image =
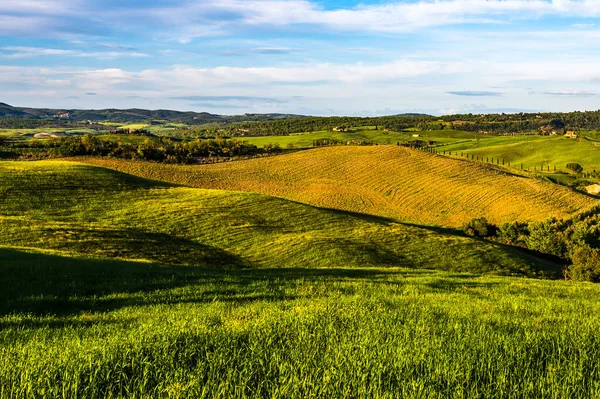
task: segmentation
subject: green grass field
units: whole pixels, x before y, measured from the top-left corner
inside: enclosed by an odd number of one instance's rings
[[[102,261],[0,249],[2,281],[0,335],[0,396],[17,398],[58,397],[100,398],[109,397],[235,398],[256,397],[337,397],[480,398],[484,397],[557,398],[592,398],[600,396],[600,378],[597,360],[600,353],[597,337],[600,287],[588,284],[492,277],[394,268],[315,268],[225,270],[114,261]]]
[[[560,170],[566,170],[565,165],[569,163],[578,163],[582,165],[585,171],[600,170],[600,146],[595,145],[596,142],[584,138],[576,139],[571,139],[560,137],[525,136],[511,136],[507,137],[497,137],[448,145],[443,148],[447,150],[463,152],[474,156],[500,158],[520,168],[521,162],[524,168],[537,169],[550,167],[552,172],[555,166]]]
[[[139,143],[143,142],[148,139],[153,139],[146,136],[129,134],[102,134],[95,136],[99,139],[103,140],[107,140],[115,142],[115,141],[120,140],[124,143],[131,143],[129,144]]]
[[[74,162],[41,161],[33,162],[0,162],[0,398],[271,398],[275,397],[434,398],[600,398],[599,285],[540,279],[561,276],[561,265],[526,250],[464,236],[455,229],[408,224],[377,216],[318,207],[260,194],[192,188]]]
[[[389,144],[404,143],[411,140],[428,140],[435,141],[438,146],[442,146],[438,150],[456,151],[475,156],[502,159],[520,168],[522,162],[524,169],[531,169],[550,166],[552,172],[555,166],[560,170],[565,170],[566,163],[580,163],[586,171],[600,170],[600,146],[595,145],[599,142],[582,137],[578,139],[568,139],[561,136],[550,137],[533,135],[501,136],[488,135],[471,132],[448,130],[401,132],[355,128],[348,132],[336,132],[328,131],[305,133],[283,136],[244,137],[240,139],[261,147],[267,144],[278,144],[283,148],[290,146],[298,148],[311,148],[314,140],[323,139],[332,139],[344,142],[349,141],[364,141],[379,144]]]
[[[374,130],[374,127],[366,128],[354,128],[347,132],[322,131],[293,134],[286,136],[269,136],[247,137],[239,137],[239,139],[261,147],[268,144],[277,144],[284,148],[291,146],[298,148],[308,148],[313,146],[313,141],[321,139],[331,139],[343,142],[353,141],[374,143],[379,144],[391,144],[404,143],[411,140],[432,140],[439,143],[461,142],[465,140],[475,140],[476,134],[474,133],[448,130],[404,132],[384,131],[381,125],[378,130]],[[419,137],[413,137],[413,135],[419,135]]]

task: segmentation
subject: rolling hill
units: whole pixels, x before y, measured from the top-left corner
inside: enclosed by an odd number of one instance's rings
[[[395,266],[462,271],[536,275],[558,271],[555,266],[520,250],[464,237],[454,231],[403,224],[384,218],[321,208],[259,194],[180,187],[158,181],[153,181],[103,168],[63,161],[45,161],[28,163],[0,163],[0,246],[48,251],[53,254],[210,267],[320,267]]]
[[[490,157],[503,159],[517,165],[523,164],[524,168],[537,169],[550,167],[553,172],[555,165],[557,170],[566,171],[566,163],[578,163],[582,165],[585,171],[600,170],[600,147],[598,142],[583,137],[576,139],[571,139],[563,137],[530,136],[494,137],[482,140],[451,144],[444,148],[453,151],[459,151],[480,157]]]
[[[203,188],[257,192],[321,207],[381,216],[419,224],[457,226],[475,217],[484,217],[496,224],[517,220],[526,221],[543,220],[552,216],[563,217],[594,204],[595,199],[554,184],[513,174],[494,166],[439,156],[395,146],[339,146],[314,149],[280,156],[217,164],[196,166],[166,165],[117,160],[86,158],[81,161],[149,178]]]

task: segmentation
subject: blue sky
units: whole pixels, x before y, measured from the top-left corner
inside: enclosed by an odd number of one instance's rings
[[[203,0],[199,1],[49,0],[0,1],[0,101],[19,106],[66,108],[165,108],[227,114],[279,112],[321,115],[378,115],[421,111],[429,114],[591,110],[600,109],[600,0],[446,0],[432,1],[362,0]]]

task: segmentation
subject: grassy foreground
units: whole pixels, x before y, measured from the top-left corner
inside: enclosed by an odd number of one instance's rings
[[[18,398],[53,397],[189,397],[200,398],[287,397],[532,398],[596,398],[600,396],[599,337],[600,286],[502,277],[483,277],[393,268],[345,269],[210,270],[190,267],[169,267],[152,264],[91,260],[24,253],[4,249],[0,251],[1,276],[0,359],[0,396]]]

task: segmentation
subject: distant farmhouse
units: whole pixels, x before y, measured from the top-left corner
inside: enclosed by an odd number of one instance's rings
[[[541,135],[552,136],[558,135],[556,130],[553,126],[549,125],[545,125],[547,126],[542,126],[539,128],[540,132]]]
[[[585,188],[588,194],[599,195],[600,193],[600,184],[594,184],[592,185],[586,186]]]
[[[578,137],[577,134],[576,135],[574,131],[567,131],[567,132],[564,136],[567,138],[574,138],[576,139]]]

